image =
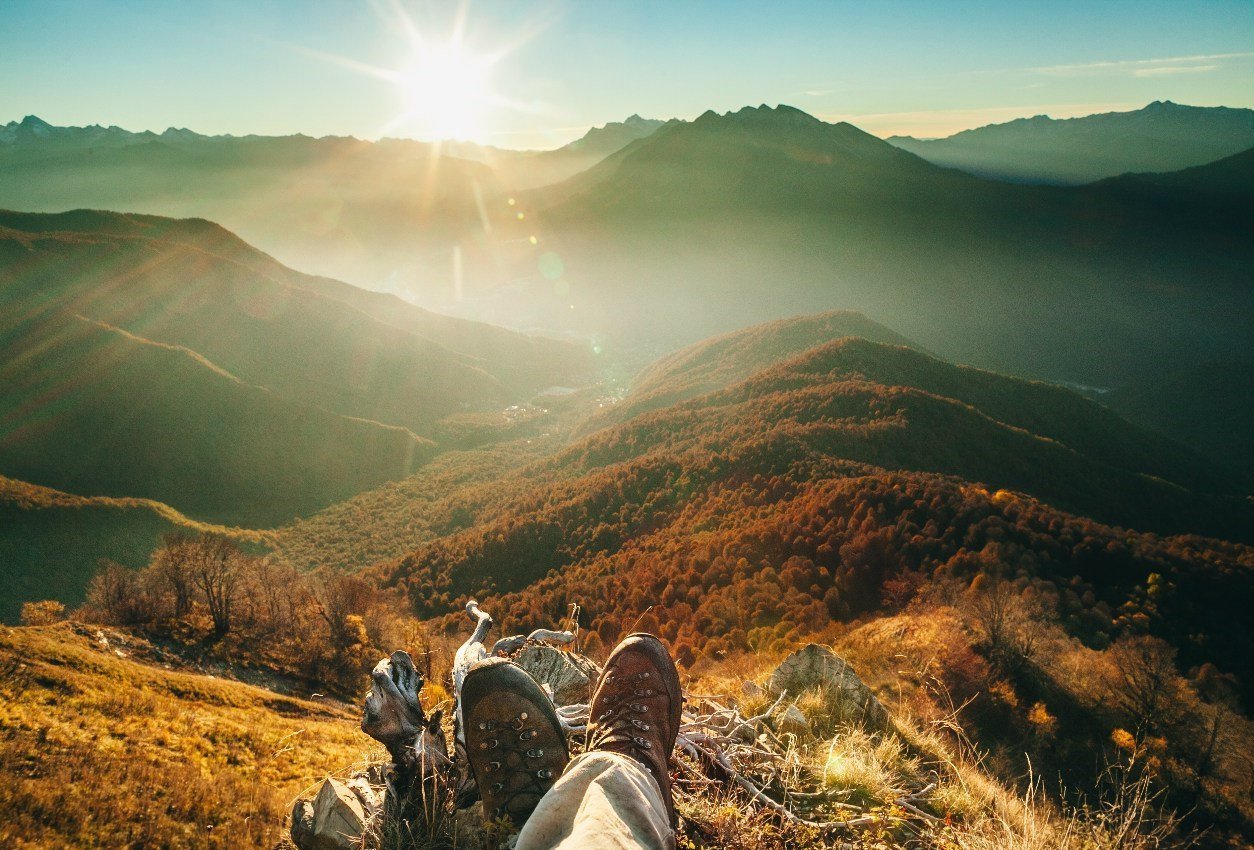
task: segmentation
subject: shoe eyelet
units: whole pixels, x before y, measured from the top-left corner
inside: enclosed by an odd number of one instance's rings
[[[529,718],[529,714],[525,711],[520,713],[519,718],[521,721],[525,721]]]
[[[535,748],[527,750],[526,754],[528,758],[535,759],[542,758],[544,755],[544,750],[539,748]]]
[[[553,778],[553,772],[548,769],[542,769],[536,772],[536,777],[543,780],[547,780]]]
[[[492,739],[488,739],[482,742],[481,743],[479,749],[493,749],[497,747],[499,742],[494,738]]]
[[[498,762],[489,762],[487,766],[487,772],[493,772],[500,769],[502,763]]]
[[[651,743],[644,738],[639,736],[634,736],[633,740],[636,744],[644,749],[651,749]]]
[[[499,782],[493,784],[490,788],[491,793],[497,794],[502,792],[504,789],[504,782]]]
[[[518,737],[520,741],[526,741],[534,738],[536,734],[535,730],[528,729],[521,732]]]

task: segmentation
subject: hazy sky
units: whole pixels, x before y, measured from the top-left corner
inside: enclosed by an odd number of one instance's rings
[[[693,117],[710,108],[721,111],[759,103],[789,103],[831,121],[842,118],[877,134],[943,135],[969,127],[1043,112],[1058,117],[1135,108],[1158,98],[1196,105],[1254,106],[1254,0],[1202,2],[973,2],[925,0],[697,2],[484,0],[469,3],[390,0],[0,0],[0,122],[33,113],[55,124],[117,124],[133,130],[183,126],[209,133],[401,135],[428,137],[450,128],[505,147],[549,147],[568,141],[592,126],[638,113],[650,117]]]

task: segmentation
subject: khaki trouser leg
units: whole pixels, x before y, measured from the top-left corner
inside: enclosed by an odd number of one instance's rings
[[[518,850],[667,850],[676,844],[660,789],[651,774],[632,758],[614,752],[592,751],[572,759],[563,774],[543,798],[522,829],[514,847]]]

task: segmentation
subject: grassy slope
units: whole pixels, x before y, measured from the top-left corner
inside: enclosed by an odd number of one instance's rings
[[[327,772],[349,764],[374,750],[373,743],[357,730],[357,711],[338,703],[308,701],[225,680],[160,666],[141,642],[106,630],[104,645],[87,630],[64,624],[51,627],[0,630],[0,750],[0,841],[11,847],[108,848],[139,845],[178,848],[268,848],[277,844],[291,799]]]
[[[275,281],[295,290],[318,294],[366,315],[389,328],[397,328],[441,347],[434,352],[445,358],[453,354],[496,379],[512,393],[523,396],[554,384],[567,383],[590,367],[585,349],[547,338],[530,336],[498,327],[430,312],[390,294],[359,288],[335,279],[304,274],[285,266],[221,226],[202,219],[176,219],[82,209],[60,214],[0,213],[0,224],[25,233],[107,234],[115,237],[152,239],[166,245],[180,245],[207,252],[255,272],[260,278]]]
[[[249,385],[189,350],[141,338],[82,318],[58,316],[4,339],[4,365],[0,370],[0,465],[11,476],[75,493],[151,498],[203,519],[252,526],[276,525],[413,470],[432,450],[431,443],[402,428],[346,417],[287,400],[264,388]]]
[[[0,536],[0,562],[5,578],[0,590],[0,623],[16,623],[22,602],[52,598],[72,607],[82,603],[88,582],[102,557],[133,567],[144,566],[164,535],[178,531],[197,532],[212,531],[225,534],[247,546],[269,543],[272,536],[268,533],[213,526],[192,520],[164,504],[142,499],[77,496],[0,476],[0,524],[7,532]]]

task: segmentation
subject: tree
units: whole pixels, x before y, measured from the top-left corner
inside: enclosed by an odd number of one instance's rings
[[[131,625],[140,622],[146,614],[146,605],[139,586],[138,575],[135,571],[108,559],[100,559],[97,572],[87,587],[87,602],[97,610],[104,622],[117,625]]]
[[[32,626],[50,625],[65,619],[65,604],[55,600],[43,600],[24,603],[21,608],[20,618],[23,625]]]
[[[1183,683],[1175,667],[1175,650],[1162,640],[1148,635],[1127,635],[1116,641],[1109,650],[1119,679],[1111,694],[1112,701],[1128,714],[1141,734],[1161,732],[1173,707],[1179,700]]]
[[[242,554],[230,539],[218,534],[205,534],[189,548],[190,562],[190,572],[212,618],[215,638],[220,638],[230,632],[232,620],[232,613],[241,577]]]
[[[1033,659],[1040,634],[1039,624],[1043,619],[1042,612],[1031,610],[1032,607],[1013,583],[1007,580],[982,573],[972,581],[968,594],[968,610],[982,631],[989,658],[1007,674],[1016,674]]]
[[[197,544],[193,539],[182,533],[166,535],[163,539],[163,546],[154,554],[150,569],[152,574],[159,586],[170,593],[174,603],[173,613],[176,618],[184,617],[189,611],[196,584],[192,571],[191,560]]]

